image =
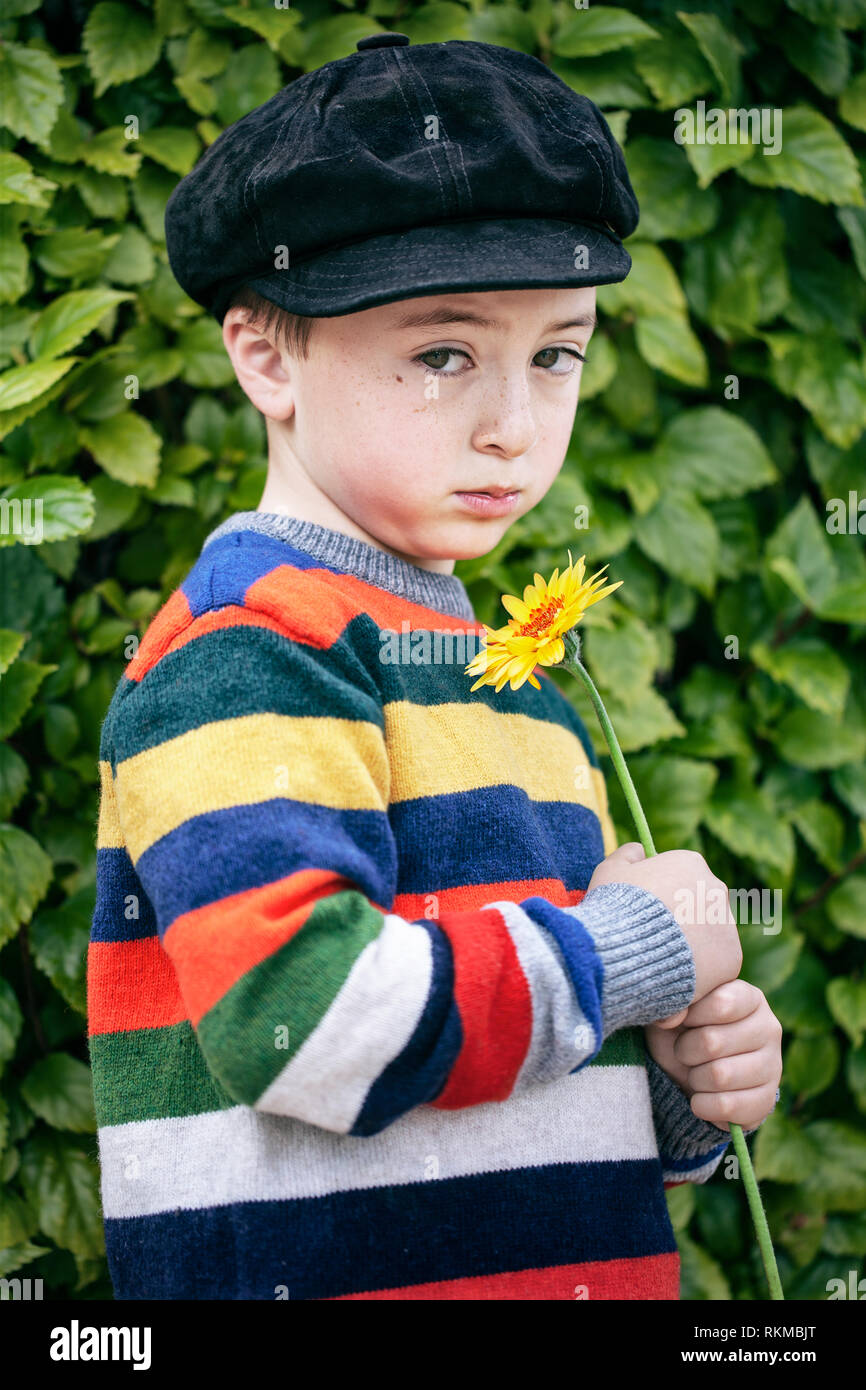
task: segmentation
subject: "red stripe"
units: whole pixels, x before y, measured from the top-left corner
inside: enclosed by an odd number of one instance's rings
[[[440,913],[439,924],[451,942],[454,962],[454,997],[463,1027],[463,1043],[444,1090],[432,1104],[435,1108],[453,1109],[509,1097],[529,1047],[532,1024],[531,990],[519,962],[513,939],[500,913],[492,908],[480,913]]]
[[[174,970],[157,937],[153,936],[118,942],[89,942],[87,961],[88,1035],[125,1031],[174,1025],[189,1018]]]
[[[680,1264],[678,1252],[655,1255],[516,1271],[344,1295],[326,1301],[495,1300],[679,1300]]]

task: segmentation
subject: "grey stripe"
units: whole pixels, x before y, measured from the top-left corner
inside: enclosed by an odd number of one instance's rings
[[[477,622],[465,584],[456,576],[421,568],[361,540],[313,522],[278,513],[251,510],[237,512],[210,532],[204,541],[202,549],[219,537],[239,530],[252,530],[286,541],[311,556],[395,594],[448,615],[462,618],[470,622]]]

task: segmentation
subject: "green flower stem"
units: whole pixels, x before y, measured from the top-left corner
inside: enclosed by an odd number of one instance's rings
[[[583,682],[588,692],[605,736],[613,763],[618,776],[647,858],[656,854],[648,824],[609,717],[597,688],[580,660],[580,637],[573,629],[564,635],[565,655],[560,665]],[[741,1125],[730,1122],[730,1131],[735,1151],[739,1161],[745,1190],[772,1300],[785,1300],[777,1267],[768,1225],[749,1153]]]

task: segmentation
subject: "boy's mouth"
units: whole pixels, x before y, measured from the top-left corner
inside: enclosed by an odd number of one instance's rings
[[[465,506],[480,515],[491,516],[499,516],[507,514],[517,505],[521,490],[508,490],[501,488],[492,488],[485,491],[462,491],[455,494]]]

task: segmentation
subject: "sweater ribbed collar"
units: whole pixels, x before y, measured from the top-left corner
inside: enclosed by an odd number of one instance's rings
[[[204,541],[202,549],[219,537],[238,530],[256,531],[286,542],[313,558],[342,571],[354,574],[367,582],[434,610],[472,622],[477,621],[465,585],[457,576],[444,574],[418,567],[368,543],[316,523],[279,513],[250,510],[236,512],[210,532]]]

